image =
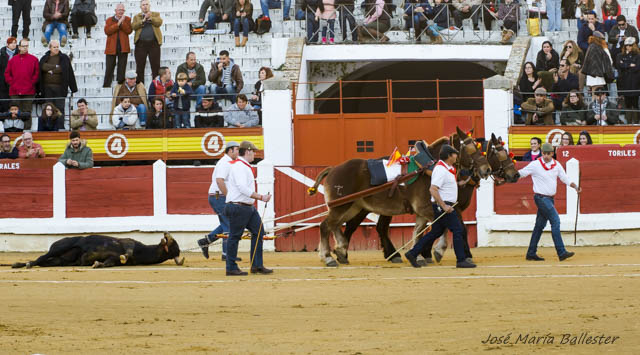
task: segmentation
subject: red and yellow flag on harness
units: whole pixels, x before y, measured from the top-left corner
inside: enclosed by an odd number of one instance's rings
[[[387,162],[386,166],[389,167],[398,162],[402,155],[398,150],[397,145],[389,157],[388,164]]]

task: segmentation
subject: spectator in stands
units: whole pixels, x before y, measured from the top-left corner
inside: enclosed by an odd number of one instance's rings
[[[604,38],[604,34],[598,31],[595,31],[593,36],[589,38],[589,46],[585,56],[585,58],[582,70],[582,74],[586,75],[586,86],[590,88],[591,92],[595,89],[606,85],[608,80],[610,83],[614,78],[612,63],[613,63],[606,43]]]
[[[91,28],[97,24],[97,17],[95,12],[96,6],[95,0],[75,0],[73,7],[71,11],[71,17],[73,33],[72,38],[77,40],[79,37],[79,27],[85,27],[86,38],[91,39]]]
[[[493,13],[491,14],[499,20],[503,21],[502,30],[502,38],[500,42],[502,44],[508,44],[511,39],[518,33],[519,4],[511,0],[507,0],[499,4],[497,14]]]
[[[188,80],[187,74],[183,73],[179,73],[176,78],[176,84],[172,89],[170,94],[173,101],[174,121],[174,128],[191,128],[190,119],[190,97],[193,93],[191,87],[187,84]]]
[[[233,15],[234,4],[234,0],[204,0],[201,6],[199,16],[199,22],[204,23],[205,16],[208,9],[211,8],[208,16],[207,27],[208,30],[212,30],[216,28],[216,24],[220,22],[231,22]]]
[[[8,110],[10,101],[9,92],[9,86],[5,79],[4,74],[8,64],[8,62],[17,52],[17,41],[15,37],[8,37],[6,43],[8,44],[0,49],[0,112],[4,112]]]
[[[162,97],[154,97],[152,100],[152,104],[149,115],[147,121],[146,129],[164,129],[173,127],[173,123],[170,115],[165,108],[165,99]]]
[[[117,85],[114,89],[114,96],[112,102],[112,108],[115,108],[116,98],[129,97],[131,104],[135,106],[139,119],[139,124],[143,126],[145,125],[147,108],[148,103],[147,96],[143,83],[140,82],[136,83],[136,79],[137,75],[135,71],[128,71],[125,76],[126,76],[125,82],[121,85]]]
[[[5,79],[9,87],[9,94],[12,100],[16,100],[21,112],[31,112],[33,99],[36,93],[36,88],[39,78],[39,63],[36,57],[28,53],[29,45],[29,40],[23,38],[20,42],[19,53],[10,60],[4,73]],[[31,117],[24,124],[24,129],[31,129]]]
[[[57,29],[60,39],[60,44],[63,48],[67,42],[67,29],[69,24],[68,21],[70,9],[69,0],[46,0],[43,11],[43,16],[45,20],[42,29],[43,34],[41,39],[43,46],[48,46],[53,32]]]
[[[65,119],[63,115],[52,102],[46,102],[43,106],[41,115],[38,120],[38,131],[57,131],[65,129],[64,124]]]
[[[46,155],[41,145],[38,144],[33,141],[32,132],[24,132],[22,136],[22,141],[18,149],[18,154],[20,159],[45,158]]]
[[[610,44],[610,52],[612,59],[616,59],[618,55],[624,47],[625,40],[628,38],[634,38],[634,43],[638,43],[639,38],[637,29],[631,25],[626,22],[625,16],[621,15],[617,17],[617,25],[610,30],[608,34],[608,41]]]
[[[107,18],[104,29],[107,39],[105,51],[106,59],[106,66],[103,87],[110,88],[113,80],[113,72],[117,62],[117,83],[122,84],[124,80],[127,63],[127,58],[130,52],[129,34],[132,32],[131,18],[124,15],[125,9],[124,4],[120,3],[116,5],[114,16]]]
[[[307,37],[306,39],[307,43],[317,43],[318,39],[319,26],[319,22],[316,18],[315,14],[318,8],[323,8],[323,0],[304,0],[305,6],[306,25],[307,33]]]
[[[221,108],[215,101],[213,96],[205,96],[202,101],[202,104],[197,107],[195,119],[195,128],[224,127],[224,120]]]
[[[145,68],[147,58],[148,56],[151,68],[151,77],[155,78],[158,74],[160,66],[161,56],[161,48],[163,37],[160,27],[163,21],[159,13],[150,11],[150,4],[149,0],[141,0],[141,13],[138,13],[133,19],[132,28],[135,32],[134,36],[135,50],[134,50],[136,65],[136,70],[138,82],[144,82]]]
[[[589,132],[585,130],[580,132],[579,137],[578,145],[592,145],[593,143],[592,139]]]
[[[553,69],[558,69],[559,65],[559,57],[558,53],[554,50],[550,41],[544,41],[542,45],[542,49],[538,52],[536,62],[536,69],[539,71],[550,71]]]
[[[455,8],[454,14],[455,26],[458,28],[462,29],[463,19],[471,17],[473,25],[473,30],[475,31],[479,30],[478,24],[478,20],[480,12],[478,10],[481,5],[482,1],[480,0],[453,0],[452,3]]]
[[[522,160],[525,161],[533,161],[540,157],[541,157],[541,153],[540,149],[542,142],[541,138],[536,137],[532,137],[530,141],[530,145],[531,149],[527,152],[524,155]]]
[[[339,21],[342,34],[342,41],[347,43],[348,34],[351,34],[351,39],[354,43],[358,41],[357,30],[357,24],[354,16],[354,12],[355,8],[354,6],[355,0],[336,0],[334,4],[338,7],[339,13]],[[304,1],[296,0],[296,20],[304,19],[304,13],[299,15],[298,4],[302,3],[301,7],[304,6]],[[349,26],[347,29],[347,23]]]
[[[634,37],[627,37],[624,42],[624,46],[621,53],[618,54],[616,61],[616,66],[619,72],[616,84],[618,92],[624,99],[624,105],[627,110],[625,113],[625,117],[628,124],[636,124],[640,123],[638,115],[638,101],[640,86],[640,52]]]
[[[526,112],[526,116],[525,125],[553,125],[554,121],[553,117],[554,107],[552,100],[546,98],[548,92],[542,87],[540,87],[535,90],[535,98],[530,98],[526,101],[522,103],[521,107],[523,112]]]
[[[236,100],[236,94],[242,90],[244,85],[242,74],[239,66],[234,63],[233,59],[229,58],[229,52],[223,49],[219,54],[219,58],[211,65],[211,69],[208,76],[209,81],[212,82],[209,92],[216,95],[216,100],[227,99],[233,102]]]
[[[586,125],[588,107],[584,102],[582,95],[579,91],[574,89],[570,91],[569,95],[564,99],[562,106],[562,111],[560,117],[560,121],[562,125]]]
[[[238,94],[236,103],[226,109],[224,115],[224,119],[229,127],[253,127],[258,125],[259,121],[258,115],[257,113],[248,102],[247,97],[243,94]]]
[[[259,71],[259,80],[255,83],[253,95],[251,97],[250,102],[251,106],[255,109],[260,110],[262,106],[262,94],[264,91],[264,86],[263,81],[270,78],[274,76],[270,68],[266,67],[261,67]]]
[[[554,83],[552,89],[552,99],[555,109],[559,111],[562,109],[562,103],[570,90],[579,89],[579,82],[578,77],[570,72],[570,67],[566,59],[561,59],[558,71],[553,73]]]
[[[578,35],[578,44],[582,51],[586,53],[587,49],[589,45],[589,39],[593,34],[596,31],[603,33],[605,32],[604,25],[597,21],[597,17],[596,12],[592,11],[587,14],[587,20],[579,30]]]
[[[366,16],[363,22],[363,26],[358,27],[359,32],[358,36],[361,41],[367,38],[371,38],[383,42],[388,42],[389,38],[385,34],[391,27],[391,17],[385,8],[385,4],[384,0],[365,0],[363,4]]]
[[[32,5],[31,0],[9,0],[8,3],[12,8],[12,18],[11,37],[17,38],[18,28],[18,24],[21,14],[23,19],[22,38],[29,40],[30,27],[31,21],[30,13]]]
[[[10,104],[9,112],[0,113],[0,121],[2,121],[4,130],[2,132],[22,132],[25,128],[27,122],[31,123],[31,117],[30,112],[22,112],[19,107],[19,104],[14,102]]]
[[[19,152],[17,147],[11,145],[11,137],[7,134],[2,134],[0,137],[0,159],[17,159],[19,156]]]
[[[269,9],[280,9],[280,1],[268,0],[260,0],[260,4],[263,15],[269,17]],[[284,0],[283,15],[283,21],[287,21],[290,20],[290,14],[291,0]]]
[[[621,15],[621,7],[616,0],[605,0],[602,4],[602,15],[606,34],[610,31],[612,27],[614,27],[616,23],[617,17]]]
[[[335,4],[334,0],[323,0],[323,4],[322,11],[320,7],[316,8],[316,20],[319,21],[323,25],[321,29],[322,35],[322,44],[327,44],[327,26],[329,31],[329,44],[335,44],[335,27],[336,11]]]
[[[206,75],[203,66],[196,61],[196,54],[193,52],[188,52],[186,58],[186,62],[179,65],[176,71],[176,81],[181,72],[187,75],[187,84],[192,90],[196,97],[197,104],[199,105],[202,99],[202,95],[206,92]]]
[[[570,146],[574,145],[573,137],[572,136],[570,132],[564,132],[561,137],[560,147],[561,146]]]
[[[545,0],[546,4],[547,15],[548,21],[548,25],[547,32],[557,32],[561,30],[561,0]]]
[[[603,88],[597,88],[593,95],[594,99],[591,103],[587,115],[587,125],[597,125],[602,126],[619,124],[619,111],[615,103],[608,100],[607,91]]]
[[[96,111],[88,107],[87,101],[83,97],[76,102],[77,109],[72,111],[70,119],[70,126],[71,130],[77,130],[81,131],[90,130],[96,130],[99,122],[97,116]]]
[[[407,30],[412,26],[414,30],[414,37],[416,42],[420,42],[422,33],[425,32],[430,38],[432,43],[437,44],[442,44],[442,39],[439,34],[435,24],[431,26],[427,26],[428,22],[428,17],[433,15],[433,10],[429,2],[421,2],[421,0],[410,0],[405,3],[404,20],[405,18],[405,29]],[[436,36],[433,35],[435,31]]]
[[[434,24],[431,28],[437,30],[437,36],[441,38],[436,40],[437,43],[443,40],[440,35],[440,31],[448,28],[450,23],[450,11],[449,13],[450,1],[448,0],[434,0],[432,7],[432,13]],[[435,37],[436,33],[433,33]]]
[[[584,59],[584,54],[577,44],[573,40],[569,40],[564,43],[563,48],[560,55],[560,60],[566,60],[570,66],[570,72],[574,74],[578,74],[582,66]]]
[[[234,5],[235,11],[235,16],[233,24],[233,29],[235,37],[235,47],[244,47],[248,40],[248,35],[249,31],[255,29],[255,24],[252,18],[253,6],[250,0],[236,0]],[[241,43],[239,35],[241,28],[243,32],[243,38]]]
[[[295,0],[295,20],[305,20],[306,16],[305,15],[305,9],[306,7],[305,0]],[[348,1],[352,1],[350,0],[345,0]]]
[[[92,168],[94,164],[93,161],[93,154],[91,149],[87,145],[86,140],[81,140],[79,131],[72,131],[69,136],[70,140],[64,152],[58,160],[60,163],[64,164],[66,168],[70,168],[83,169]]]
[[[40,88],[43,98],[51,100],[64,117],[65,115],[65,101],[68,94],[69,90],[73,93],[78,91],[76,80],[71,61],[67,55],[60,52],[60,46],[57,40],[52,40],[49,44],[49,49],[40,60]]]
[[[174,82],[171,78],[172,74],[169,68],[162,66],[159,71],[159,76],[154,79],[151,84],[149,88],[148,97],[152,99],[160,97],[160,98],[165,97],[165,104],[168,108],[172,108],[172,102],[170,98],[170,92],[173,86],[174,86]],[[168,104],[171,103],[171,105]]]
[[[579,0],[576,11],[577,25],[579,31],[587,21],[587,14],[595,10],[595,5],[593,0]]]
[[[132,129],[137,129],[141,128],[137,111],[135,106],[131,104],[131,99],[128,97],[120,97],[120,104],[116,106],[112,115],[112,125],[117,129],[129,130]]]
[[[522,95],[523,102],[529,99],[534,97],[534,91],[539,87],[541,87],[542,81],[538,76],[534,63],[530,62],[526,62],[524,66],[524,72],[522,76],[519,83],[519,90]]]

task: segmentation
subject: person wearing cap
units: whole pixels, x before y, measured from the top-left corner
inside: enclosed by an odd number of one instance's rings
[[[203,97],[201,104],[197,106],[196,110],[195,123],[195,128],[224,127],[224,120],[222,110],[218,103],[217,103],[212,95],[207,95]]]
[[[212,182],[209,189],[208,196],[208,200],[209,204],[213,210],[218,216],[219,221],[219,225],[202,239],[198,240],[199,245],[205,258],[209,258],[208,246],[218,239],[217,234],[229,234],[229,219],[224,213],[226,204],[227,186],[227,182],[231,165],[230,163],[238,158],[240,144],[234,141],[231,141],[226,143],[225,153],[221,159],[216,164],[212,174]],[[222,261],[226,260],[228,240],[223,238],[222,247]],[[235,260],[241,261],[240,257]]]
[[[458,198],[458,184],[456,178],[456,169],[454,166],[457,160],[459,153],[457,150],[449,145],[443,145],[440,152],[440,159],[434,168],[431,177],[431,184],[430,188],[432,207],[434,211],[434,218],[441,218],[431,225],[431,231],[417,241],[412,249],[404,255],[414,268],[422,267],[417,262],[417,257],[428,245],[432,245],[435,240],[441,236],[446,229],[450,230],[453,235],[453,243],[457,261],[456,268],[473,268],[477,266],[470,261],[466,260],[467,256],[465,252],[463,238],[463,227],[457,215],[454,206]]]
[[[589,45],[589,38],[593,35],[594,31],[605,32],[604,25],[600,22],[598,22],[596,12],[592,10],[586,14],[586,22],[583,23],[582,27],[579,28],[578,37],[577,39],[578,45],[585,54]]]
[[[610,49],[611,51],[612,58],[615,59],[622,49],[625,43],[626,39],[630,38],[634,38],[634,43],[638,43],[638,33],[637,29],[626,21],[626,17],[624,15],[620,15],[614,20],[617,22],[617,26],[613,26],[610,30],[608,34],[608,41],[611,45]]]
[[[640,123],[638,112],[639,107],[638,102],[640,83],[640,52],[637,43],[636,38],[632,37],[627,37],[624,41],[624,45],[620,53],[617,55],[615,65],[618,70],[618,77],[616,83],[618,92],[624,97],[625,117],[628,124],[636,124]]]
[[[139,118],[139,122],[143,127],[146,123],[147,104],[148,106],[146,90],[143,83],[137,83],[136,81],[137,75],[135,71],[131,70],[126,72],[125,79],[125,83],[116,85],[114,89],[114,95],[112,101],[112,113],[117,103],[119,103],[121,97],[129,97],[131,100],[131,104],[135,106]]]
[[[619,115],[619,110],[616,104],[608,99],[607,92],[604,88],[601,87],[596,89],[593,95],[593,100],[589,106],[589,109],[587,113],[587,125],[595,125],[602,126],[620,124]]]
[[[0,49],[0,73],[4,73],[7,67],[9,61],[17,52],[17,41],[15,37],[9,37],[6,41],[6,45]],[[5,79],[4,75],[0,75],[0,112],[6,112],[9,108],[9,86]]]
[[[570,252],[566,250],[561,236],[559,215],[554,206],[554,198],[557,188],[557,178],[574,189],[579,193],[583,190],[573,182],[570,182],[562,166],[553,158],[554,150],[553,146],[549,143],[544,143],[541,148],[542,152],[542,156],[518,171],[522,179],[531,175],[533,183],[534,201],[538,209],[535,224],[526,256],[526,260],[541,261],[545,259],[537,255],[537,246],[543,231],[548,221],[550,222],[552,237],[559,260],[562,261],[574,255],[574,252]]]
[[[250,254],[251,262],[250,269],[251,273],[268,274],[274,272],[263,265],[263,238],[265,233],[261,218],[254,205],[256,200],[262,201],[266,203],[270,200],[271,196],[258,194],[255,190],[255,176],[253,170],[249,164],[254,160],[257,147],[249,141],[243,141],[240,145],[238,159],[231,163],[231,167],[226,185],[227,189],[226,204],[224,213],[229,220],[229,234],[227,250],[226,271],[226,276],[242,276],[248,274],[240,270],[236,262],[237,258],[238,244],[245,229],[249,230],[252,236]]]
[[[533,97],[522,103],[521,108],[526,114],[525,125],[554,125],[554,120],[553,116],[554,108],[553,100],[547,98],[547,91],[542,87],[538,87],[535,91]]]

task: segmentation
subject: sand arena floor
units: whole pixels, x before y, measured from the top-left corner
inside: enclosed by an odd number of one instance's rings
[[[276,269],[272,276],[226,277],[218,253],[208,260],[195,253],[186,254],[185,266],[179,267],[172,262],[146,267],[129,267],[95,270],[88,268],[41,268],[13,270],[8,267],[0,267],[0,353],[4,354],[183,353],[301,353],[368,354],[397,352],[422,354],[519,353],[594,353],[637,354],[640,350],[640,246],[568,248],[578,253],[573,259],[559,263],[552,248],[543,248],[539,253],[548,259],[542,263],[524,261],[525,248],[485,248],[472,250],[479,268],[468,270],[455,270],[452,252],[448,251],[442,264],[419,269],[384,262],[380,251],[350,253],[351,265],[324,269],[316,253],[265,253],[265,265]],[[35,259],[36,253],[0,253],[0,264]],[[247,269],[248,254],[243,254],[242,268]]]

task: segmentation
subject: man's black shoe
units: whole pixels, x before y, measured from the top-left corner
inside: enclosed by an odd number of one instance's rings
[[[239,270],[233,270],[231,271],[226,271],[226,276],[247,276],[248,274],[249,273]]]
[[[536,254],[532,255],[528,255],[526,256],[526,260],[537,261],[544,261],[545,259],[541,257]]]
[[[209,243],[207,237],[198,240],[198,244],[201,249],[203,256],[207,259],[209,259],[209,254],[208,249]]]
[[[407,252],[406,254],[405,252],[405,257],[410,263],[414,268],[420,268],[421,266],[417,261],[416,257],[414,256],[409,252]]]
[[[273,270],[263,267],[260,267],[256,268],[251,268],[251,273],[254,274],[258,273],[259,274],[269,274],[273,273]]]
[[[465,260],[466,261],[457,262],[456,267],[459,268],[475,268],[476,266],[476,264],[472,263],[469,262]]]
[[[222,261],[226,261],[226,255],[224,254],[222,254]],[[243,260],[239,257],[236,257],[235,260],[237,262],[239,262]]]
[[[562,261],[571,257],[575,255],[575,254],[576,253],[567,251],[563,254],[559,256],[559,260]]]

